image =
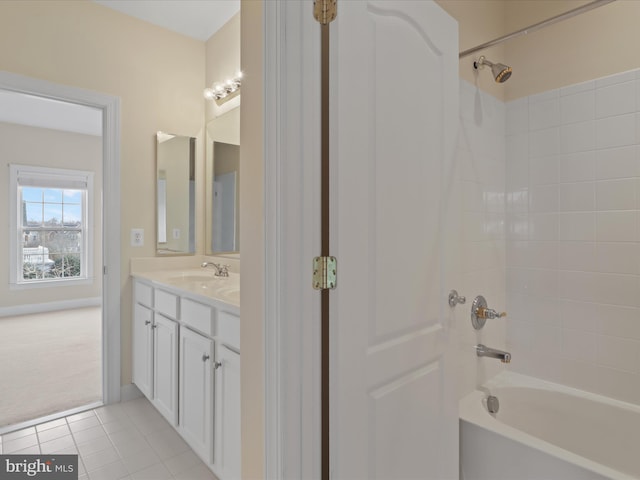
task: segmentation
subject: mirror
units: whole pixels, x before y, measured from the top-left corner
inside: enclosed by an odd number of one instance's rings
[[[239,240],[239,199],[240,181],[239,158],[240,132],[240,108],[238,107],[208,122],[206,131],[206,254],[239,253],[240,249]]]
[[[157,165],[157,255],[186,255],[195,253],[195,138],[190,137],[158,132],[157,139],[156,159]]]

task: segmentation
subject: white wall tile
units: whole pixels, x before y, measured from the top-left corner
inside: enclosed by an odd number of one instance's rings
[[[596,207],[598,211],[617,210],[634,210],[637,206],[637,180],[633,178],[626,179],[603,181],[596,182]]]
[[[596,249],[596,268],[599,273],[615,273],[640,275],[640,244],[637,242],[622,242],[612,243],[598,242]]]
[[[561,270],[558,273],[558,299],[572,300],[582,302],[595,302],[598,294],[598,273],[565,271]]]
[[[586,151],[568,154],[564,154],[558,157],[559,167],[559,183],[572,182],[592,181],[595,177],[595,161],[596,155],[595,151]]]
[[[539,297],[531,298],[532,301],[529,302],[529,307],[531,312],[530,319],[536,326],[547,326],[557,328],[561,328],[561,324],[559,306],[559,300],[554,296],[552,297]],[[558,337],[560,337],[560,332],[558,332]]]
[[[580,330],[586,332],[593,332],[597,331],[597,323],[599,319],[597,308],[597,304],[586,302],[581,302],[569,300],[559,300],[559,308],[562,327],[566,329],[575,330]]]
[[[580,211],[593,211],[595,207],[595,199],[594,186],[592,182],[583,182],[579,183],[571,183],[561,184],[559,187],[559,211],[563,212]]]
[[[547,157],[560,153],[560,137],[559,128],[554,127],[547,129],[530,132],[529,137],[529,157]]]
[[[506,110],[506,134],[511,135],[517,133],[528,133],[529,125],[528,102],[528,98],[525,97],[508,103]]]
[[[620,115],[634,112],[636,104],[636,84],[635,80],[603,87],[596,89],[596,118],[602,118],[615,115]]]
[[[558,240],[558,215],[554,213],[550,214],[539,214],[533,213],[529,215],[529,240],[548,241]]]
[[[595,132],[596,124],[592,121],[587,121],[576,123],[568,124],[560,126],[560,148],[562,153],[571,153],[589,150],[593,149],[595,145]]]
[[[600,242],[632,242],[638,240],[637,229],[637,214],[633,211],[613,211],[609,212],[598,212],[596,216],[596,239]]]
[[[578,330],[572,330],[562,329],[562,351],[563,355],[570,359],[579,361],[588,362],[592,364],[596,362],[596,347],[597,343],[595,334]]]
[[[552,241],[528,241],[525,262],[528,267],[533,268],[556,269],[558,266],[558,242]]]
[[[601,365],[622,370],[638,372],[640,368],[640,342],[633,340],[607,336],[598,335],[597,340],[597,362]]]
[[[634,275],[608,274],[598,273],[596,279],[596,284],[597,290],[594,299],[597,303],[610,304],[614,305],[636,307],[640,306],[640,291],[639,287],[638,276]]]
[[[528,97],[528,108],[522,99],[507,106],[514,124],[505,128],[518,136],[507,140],[519,163],[513,163],[507,146],[506,193],[508,253],[506,257],[506,304],[510,314],[507,324],[508,341],[514,356],[514,370],[611,396],[623,400],[640,402],[640,73],[640,69]]]
[[[562,374],[562,378],[561,382],[566,385],[583,390],[591,392],[598,392],[598,382],[596,376],[593,372],[593,365],[586,362],[582,362],[566,358],[562,358],[560,362],[560,369]]]
[[[535,350],[544,352],[548,352],[559,355],[563,351],[562,336],[562,330],[559,326],[539,325],[535,325],[532,334],[533,336],[532,341],[532,345]]]
[[[584,82],[560,88],[560,96],[572,95],[578,93],[596,89],[595,88],[595,80],[592,80]]]
[[[534,297],[551,298],[556,298],[558,289],[558,272],[554,269],[528,269],[528,293]]]
[[[634,403],[640,403],[640,384],[638,376],[633,373],[602,366],[593,370],[598,380],[598,393],[624,401]]]
[[[615,305],[609,305],[599,304],[596,308],[597,315],[596,330],[600,334],[640,340],[640,309],[632,307],[626,307]]]
[[[583,92],[565,96],[562,96],[560,100],[561,122],[563,124],[582,122],[595,119],[595,94],[594,90],[588,90]]]
[[[573,241],[590,242],[596,240],[596,215],[592,212],[571,212],[559,214],[558,220],[559,228],[558,238],[562,241]]]
[[[597,148],[608,148],[636,144],[636,119],[634,114],[628,114],[609,117],[596,120],[596,144]]]
[[[532,317],[530,305],[533,303],[530,296],[525,293],[512,292],[508,296],[505,303],[508,314],[507,325],[511,320],[530,321]]]
[[[508,267],[506,270],[506,282],[507,290],[515,293],[519,293],[523,294],[528,292],[528,273],[527,269],[521,268],[512,268]]]
[[[595,242],[584,242],[562,241],[558,243],[558,268],[562,270],[567,270],[591,272],[598,271],[597,267],[596,254],[597,251]]]
[[[532,157],[529,161],[529,185],[545,185],[558,183],[558,160],[557,156],[552,156],[548,157]]]
[[[530,105],[535,103],[542,102],[553,99],[557,99],[559,96],[560,90],[556,88],[555,90],[551,90],[535,94],[528,97]]]
[[[556,97],[551,99],[538,102],[530,102],[529,107],[529,131],[544,129],[557,126],[560,124],[560,108],[559,99]]]
[[[511,213],[507,215],[507,222],[506,237],[511,240],[527,240],[529,237],[529,226],[530,222],[528,214]]]
[[[601,180],[605,179],[624,178],[637,176],[640,172],[640,154],[639,147],[635,146],[627,146],[625,147],[604,149],[596,151],[596,178]]]
[[[596,88],[599,88],[620,83],[632,81],[636,76],[636,70],[630,70],[632,71],[623,72],[600,78],[595,80]]]
[[[529,192],[529,203],[530,207],[529,211],[535,213],[554,213],[558,211],[558,185],[543,185],[539,186],[532,186]]]

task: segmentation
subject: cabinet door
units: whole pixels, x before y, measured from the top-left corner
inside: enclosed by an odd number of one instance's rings
[[[179,419],[179,430],[183,437],[196,453],[208,464],[212,462],[213,448],[213,378],[212,367],[214,356],[213,340],[203,336],[183,327],[180,331],[180,357],[179,368],[180,372]]]
[[[216,407],[215,424],[216,428],[214,466],[220,477],[226,480],[240,479],[241,462],[240,421],[240,355],[221,344],[217,350],[219,366],[216,370]]]
[[[132,374],[133,382],[147,398],[151,399],[153,395],[153,337],[152,333],[153,313],[150,309],[136,303],[134,307],[132,350],[132,354],[133,369]]]
[[[160,413],[173,425],[177,425],[178,417],[178,370],[177,366],[178,356],[178,323],[156,313],[154,327],[154,385],[154,396],[153,403]]]

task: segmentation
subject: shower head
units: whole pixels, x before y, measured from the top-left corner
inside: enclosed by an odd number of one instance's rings
[[[510,77],[512,73],[512,69],[508,66],[501,63],[493,63],[487,60],[484,56],[480,56],[478,60],[474,61],[474,68],[477,70],[484,67],[485,65],[490,66],[493,75],[496,83],[503,83],[507,81]]]

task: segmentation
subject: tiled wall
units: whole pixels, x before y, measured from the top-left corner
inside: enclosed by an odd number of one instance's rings
[[[513,354],[512,370],[640,404],[640,71],[632,71],[520,99],[507,104],[506,147],[507,268],[506,273],[507,307],[507,343]]]
[[[504,103],[461,79],[460,94],[460,123],[456,161],[457,180],[453,196],[457,202],[456,209],[459,220],[460,243],[457,247],[458,281],[454,287],[467,298],[467,304],[456,306],[454,312],[459,341],[458,357],[459,361],[459,395],[463,396],[476,388],[501,370],[504,366],[494,359],[477,359],[474,346],[479,343],[501,349],[505,347],[506,329],[504,319],[489,321],[482,331],[473,330],[470,319],[471,302],[476,295],[483,294],[494,309],[504,310],[506,302],[505,291],[505,132],[506,108]]]

